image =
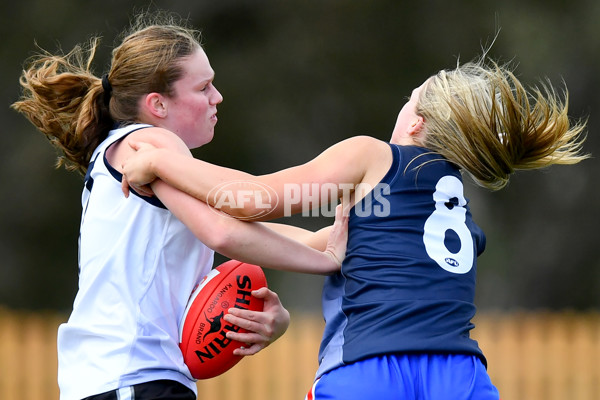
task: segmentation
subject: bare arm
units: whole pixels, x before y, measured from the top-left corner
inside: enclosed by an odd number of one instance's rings
[[[259,223],[244,222],[212,209],[205,203],[158,180],[151,185],[154,192],[167,208],[193,232],[195,236],[212,249],[230,258],[263,266],[269,268],[308,273],[327,274],[339,270],[339,265],[345,254],[345,232],[341,229],[336,241],[325,251],[318,251],[271,230]],[[170,148],[170,155],[182,153],[181,159],[192,159],[191,154],[180,139],[170,132],[159,128],[149,128],[137,131],[125,138],[123,142],[113,148],[110,161],[119,165],[135,154],[134,150],[129,145],[130,141],[143,140],[155,146]]]
[[[291,239],[272,230],[260,223],[240,221],[210,208],[207,204],[176,189],[159,180],[152,183],[152,188],[159,198],[175,216],[179,219],[205,244],[216,251],[230,258],[259,265],[268,268],[315,274],[328,274],[339,270],[345,251],[345,244],[342,249],[330,248],[322,252],[309,247]],[[342,243],[345,239],[342,232],[337,243]]]
[[[250,333],[228,332],[227,337],[241,342],[252,343],[251,347],[238,349],[233,352],[238,355],[250,355],[265,347],[279,336],[275,332],[283,333],[284,329],[277,329],[277,327],[289,324],[289,314],[281,315],[279,308],[280,304],[277,294],[263,287],[252,294],[265,299],[265,311],[272,308],[280,312],[274,313],[258,313],[238,308],[230,309],[225,318],[228,322],[233,323],[250,331]],[[326,227],[314,232],[290,225],[273,223],[263,223],[268,227],[277,232],[301,242],[318,250],[326,250],[331,232],[335,237],[335,225]],[[339,206],[336,210],[336,223],[340,223],[342,215],[347,215],[350,208],[346,207],[343,211]]]
[[[176,154],[167,150],[158,149],[138,144],[134,145],[140,150],[124,167],[127,178],[135,186],[142,186],[157,177],[177,188],[231,215],[244,218],[262,220],[272,219],[300,212],[311,191],[317,195],[311,198],[317,203],[311,206],[318,206],[352,194],[357,185],[364,183],[375,185],[383,176],[391,164],[391,154],[388,144],[370,137],[360,136],[345,140],[329,148],[312,160],[304,164],[266,175],[256,176]],[[276,204],[270,203],[269,213],[262,213],[257,202],[243,195],[250,190],[255,193],[263,191],[253,199],[277,198]],[[234,199],[233,207],[231,201],[222,201]]]
[[[271,260],[284,270],[287,265],[279,252],[278,240],[284,240],[267,230],[265,235],[272,241],[257,244],[272,248],[258,255],[255,240],[261,238],[260,233],[254,234],[253,230],[260,228],[259,223],[251,224],[233,220],[208,208],[205,204],[158,181],[154,187],[164,204],[171,208],[175,215],[184,220],[199,239],[212,248],[230,257],[267,266]],[[244,356],[255,354],[281,336],[286,330],[289,324],[289,312],[283,307],[276,293],[266,288],[252,292],[254,296],[264,299],[264,309],[260,313],[248,310],[240,314],[237,309],[230,310],[226,317],[228,321],[248,330],[248,333],[232,332],[230,338],[249,344],[243,348],[233,350],[236,354]],[[112,165],[119,167],[125,159],[133,155],[133,150],[129,145],[130,140],[145,140],[155,146],[164,146],[191,158],[189,151],[180,139],[168,131],[152,128],[148,128],[133,133],[112,148],[107,156]],[[323,254],[292,241],[287,240],[290,251],[300,251],[300,259],[308,263],[300,267],[299,272],[327,273],[329,268],[336,264],[333,259],[323,258]],[[338,237],[339,249],[335,243],[327,250],[341,258],[346,245],[343,229]],[[250,234],[246,237],[237,237],[245,233],[249,227]],[[188,219],[189,214],[201,220]],[[307,249],[309,253],[304,260],[303,255]],[[239,242],[246,246],[238,246]],[[304,268],[308,266],[309,272]]]
[[[325,251],[330,234],[334,226],[327,226],[315,232],[291,225],[276,223],[271,223],[265,222],[264,225],[273,230],[287,237],[300,242],[319,251]]]

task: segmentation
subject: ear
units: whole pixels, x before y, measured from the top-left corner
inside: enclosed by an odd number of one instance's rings
[[[165,98],[160,93],[153,92],[146,95],[143,104],[147,111],[152,115],[158,118],[166,118],[168,114],[167,109],[167,103]]]
[[[417,135],[420,133],[424,126],[424,118],[421,116],[417,115],[410,124],[407,130],[407,133],[411,136]]]

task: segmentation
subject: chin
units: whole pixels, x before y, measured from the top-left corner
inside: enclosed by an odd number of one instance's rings
[[[211,142],[214,136],[214,132],[210,132],[210,134],[204,136],[195,140],[188,144],[188,148],[193,149],[198,148],[207,144]]]

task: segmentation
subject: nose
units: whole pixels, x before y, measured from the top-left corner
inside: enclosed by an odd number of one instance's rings
[[[211,97],[211,104],[215,105],[219,104],[223,101],[223,97],[216,87],[215,88],[213,84],[213,93]]]

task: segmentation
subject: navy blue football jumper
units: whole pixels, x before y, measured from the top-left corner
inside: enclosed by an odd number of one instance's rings
[[[482,231],[472,220],[467,201],[464,197],[462,178],[458,169],[439,155],[418,146],[401,146],[390,144],[393,155],[392,166],[379,184],[352,208],[350,215],[347,253],[340,272],[326,278],[322,302],[326,324],[319,354],[319,367],[317,377],[337,367],[371,357],[387,354],[458,354],[475,355],[485,364],[485,359],[476,341],[470,338],[469,331],[475,326],[470,322],[475,313],[474,298],[477,256],[484,251],[485,237]]]

